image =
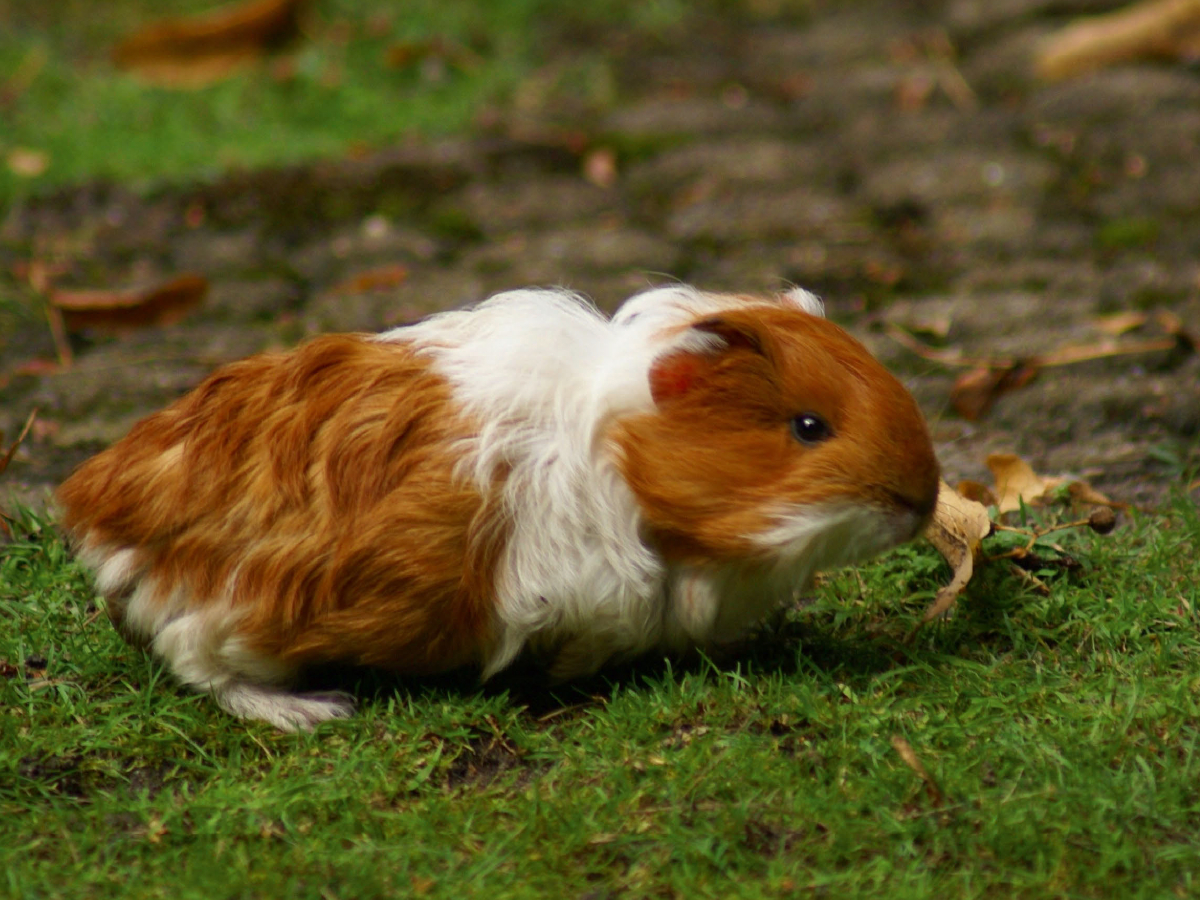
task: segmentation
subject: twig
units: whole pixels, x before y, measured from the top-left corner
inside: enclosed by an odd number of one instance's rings
[[[935,806],[942,807],[945,803],[945,796],[937,782],[927,771],[905,738],[897,734],[892,736],[891,743],[893,747],[904,761],[922,781],[929,796]]]
[[[1039,578],[1014,563],[1010,563],[1010,568],[1013,573],[1029,584],[1029,586],[1042,596],[1048,596],[1050,593],[1050,588]]]
[[[888,336],[907,349],[925,359],[952,367],[1004,370],[1020,366],[1036,368],[1050,368],[1110,357],[1170,350],[1181,344],[1176,336],[1153,339],[1121,345],[1104,341],[1092,344],[1066,346],[1047,354],[1019,358],[999,356],[995,357],[966,357],[956,348],[941,349],[928,346],[894,323],[887,323],[885,329]]]
[[[1200,29],[1200,0],[1148,0],[1108,14],[1081,20],[1067,27],[1054,37],[1042,52],[1035,65],[1040,77],[1053,80],[1066,78],[1122,61],[1148,56],[1178,56]]]
[[[59,362],[64,370],[72,368],[74,362],[61,311],[57,306],[47,302],[46,307],[46,313]]]
[[[34,408],[30,413],[26,420],[22,429],[14,442],[0,458],[0,474],[2,474],[7,468],[18,449],[29,432],[38,414],[38,409]]]

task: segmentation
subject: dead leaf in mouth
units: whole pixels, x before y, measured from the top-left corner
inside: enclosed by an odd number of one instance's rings
[[[180,321],[195,307],[201,303],[208,290],[208,281],[201,276],[186,274],[148,288],[120,291],[98,290],[73,291],[52,289],[48,297],[51,307],[61,315],[68,331],[76,331],[89,328],[115,333],[124,333],[136,328],[168,325]]]
[[[939,590],[934,602],[928,607],[918,625],[910,634],[908,640],[912,640],[923,625],[947,612],[968,584],[973,574],[975,561],[980,552],[982,540],[991,532],[992,526],[986,507],[976,501],[965,498],[945,482],[941,482],[934,517],[923,533],[948,563],[954,573],[951,582]]]
[[[1099,534],[1109,534],[1117,524],[1114,509],[1126,508],[1126,504],[1114,502],[1082,480],[1037,475],[1029,464],[1014,454],[992,454],[985,461],[995,480],[994,490],[974,481],[961,481],[957,490],[941,481],[934,516],[923,534],[945,559],[953,572],[952,581],[939,590],[935,598],[905,640],[910,644],[927,623],[949,611],[972,578],[977,563],[1005,560],[1010,564],[1033,563],[1041,567],[1078,568],[1079,564],[1057,545],[1047,545],[1055,555],[1043,559],[1033,553],[1036,545],[1052,532],[1085,527]],[[1066,522],[1018,527],[1003,524],[1001,518],[1005,512],[1040,503],[1060,486],[1065,486],[1072,503],[1089,505],[1093,508],[1086,518]],[[994,555],[984,555],[981,543],[995,531],[1019,535],[1024,544]],[[1041,593],[1048,593],[1049,588],[1030,572],[1024,572],[1018,564],[1013,569]],[[988,508],[996,509],[996,523],[991,520]]]
[[[303,0],[253,0],[220,8],[205,15],[165,19],[149,25],[122,41],[112,52],[115,64],[156,85],[180,88],[193,88],[212,83],[228,76],[241,66],[260,57],[296,35]]]

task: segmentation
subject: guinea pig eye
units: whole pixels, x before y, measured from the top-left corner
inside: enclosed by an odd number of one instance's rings
[[[822,418],[812,413],[803,413],[792,418],[790,424],[792,434],[801,444],[812,446],[824,442],[833,436],[832,429]]]

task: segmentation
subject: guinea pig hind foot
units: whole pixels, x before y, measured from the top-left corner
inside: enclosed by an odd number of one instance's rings
[[[280,688],[244,681],[231,681],[212,691],[214,698],[222,709],[238,718],[264,721],[285,732],[308,731],[321,722],[351,716],[355,708],[355,700],[351,695],[341,692],[294,693]]]

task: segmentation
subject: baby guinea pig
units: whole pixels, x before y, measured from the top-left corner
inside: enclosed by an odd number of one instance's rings
[[[608,321],[584,300],[561,290],[519,290],[381,334],[322,336],[286,353],[267,353],[224,366],[178,402],[138,423],[125,438],[79,467],[57,492],[63,520],[122,634],[161,657],[177,677],[233,714],[292,730],[352,712],[345,694],[294,694],[287,685],[307,665],[339,661],[422,675],[474,665],[488,678],[528,648],[560,679],[591,673],[606,662],[653,650],[676,652],[732,641],[806,585],[816,570],[857,561],[918,535],[934,510],[940,473],[924,421],[912,397],[857,341],[823,318],[819,300],[801,289],[770,297],[716,294],[676,285],[636,295]]]

